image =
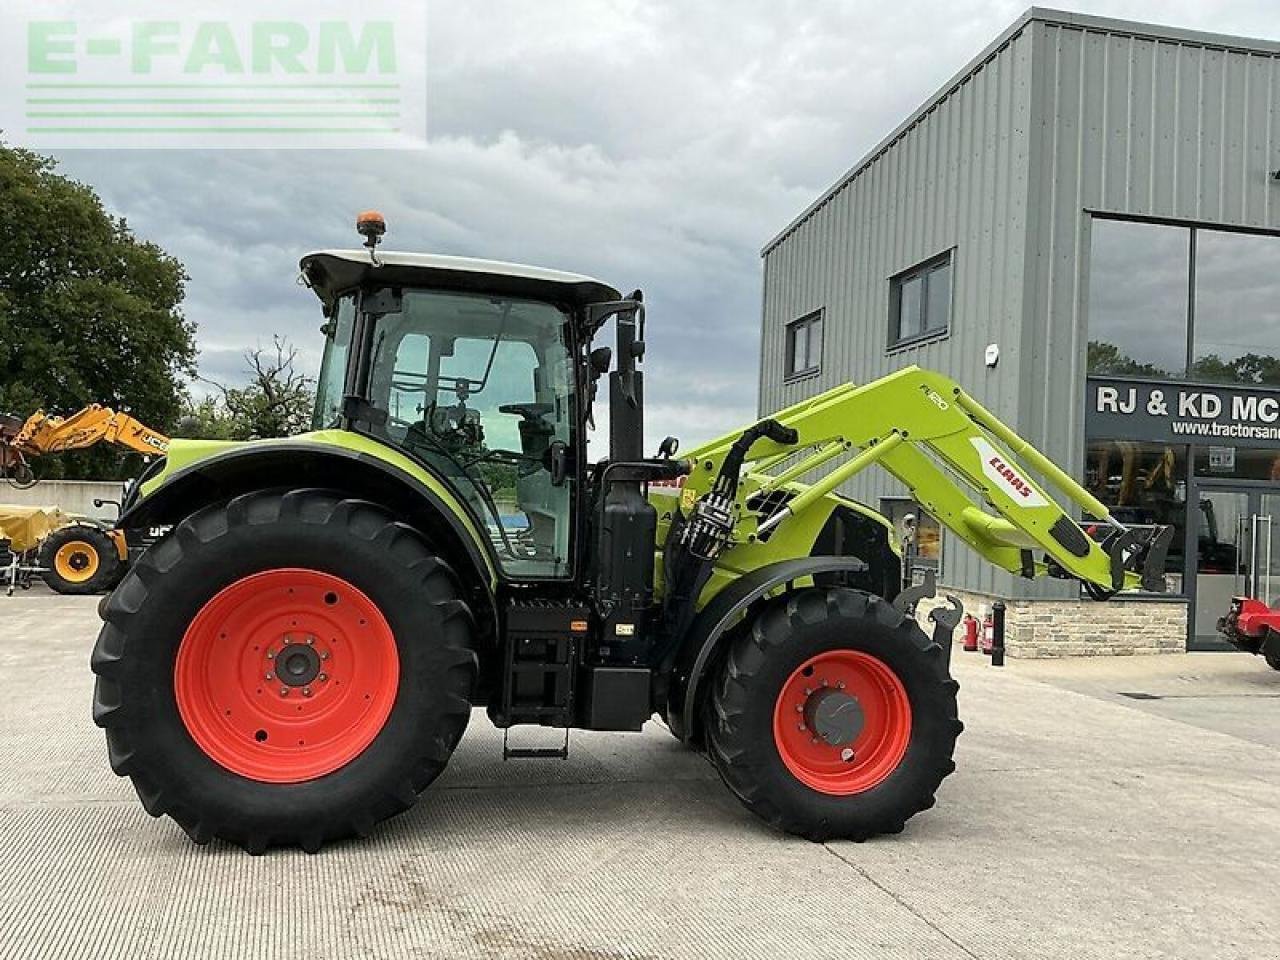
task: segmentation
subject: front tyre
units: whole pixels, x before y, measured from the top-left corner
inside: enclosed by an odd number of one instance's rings
[[[376,823],[407,808],[441,771],[466,727],[477,663],[472,646],[473,621],[452,571],[416,533],[373,504],[320,491],[252,493],[194,514],[143,554],[103,606],[104,625],[93,654],[95,721],[106,729],[109,758],[115,773],[130,777],[148,813],[170,815],[197,843],[222,838],[257,854],[272,845],[297,845],[314,852],[326,841],[369,832]]]
[[[749,809],[777,828],[817,841],[838,838],[861,840],[880,834],[900,832],[909,817],[932,806],[938,785],[953,769],[954,743],[963,726],[957,717],[956,684],[949,676],[943,651],[908,617],[880,599],[851,589],[813,589],[783,597],[764,608],[733,641],[707,701],[706,740],[710,757],[727,784]]]

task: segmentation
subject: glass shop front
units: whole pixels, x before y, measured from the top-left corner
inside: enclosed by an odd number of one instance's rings
[[[1223,645],[1214,628],[1234,595],[1242,593],[1280,603],[1280,236],[1226,231],[1204,227],[1095,217],[1092,222],[1085,433],[1085,486],[1127,524],[1172,524],[1176,530],[1166,569],[1171,588],[1190,599],[1189,649],[1212,649]]]

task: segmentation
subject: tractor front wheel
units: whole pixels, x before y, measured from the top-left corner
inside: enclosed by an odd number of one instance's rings
[[[102,607],[105,622],[91,660],[96,680],[93,718],[106,731],[110,763],[117,774],[131,778],[144,806],[154,816],[168,814],[199,844],[219,837],[257,854],[274,845],[297,845],[312,853],[326,841],[369,832],[376,823],[407,808],[443,768],[466,727],[477,662],[472,646],[473,620],[451,568],[412,530],[373,504],[320,491],[256,492],[194,514],[144,553]]]
[[[707,701],[706,740],[709,754],[726,783],[748,808],[779,829],[817,841],[838,838],[861,840],[880,834],[900,832],[909,817],[932,806],[938,785],[953,769],[954,741],[963,728],[957,716],[956,684],[949,676],[943,651],[910,618],[882,600],[854,590],[813,588],[784,597],[765,607],[733,641]]]

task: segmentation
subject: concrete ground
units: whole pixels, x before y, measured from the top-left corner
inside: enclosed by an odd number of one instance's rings
[[[62,598],[36,590],[0,602],[0,868],[0,959],[270,957],[744,958],[1280,957],[1274,893],[1280,886],[1280,676],[1255,658],[1226,654],[1062,663],[1013,662],[1000,672],[975,655],[956,654],[966,732],[936,807],[911,821],[904,835],[869,842],[817,845],[769,832],[737,804],[703,760],[681,748],[655,723],[643,735],[575,734],[570,760],[501,762],[499,736],[478,713],[448,772],[410,813],[385,825],[370,840],[332,846],[316,857],[284,850],[256,859],[224,846],[196,847],[168,820],[152,820],[106,765],[103,737],[90,721],[88,656],[97,628],[94,599]]]

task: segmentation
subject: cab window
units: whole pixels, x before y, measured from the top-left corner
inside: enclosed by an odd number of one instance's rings
[[[553,461],[573,444],[573,367],[564,312],[547,303],[428,291],[405,291],[400,312],[382,315],[374,332],[369,401],[387,413],[384,438],[430,466],[452,486],[485,528],[506,571],[517,577],[560,577],[569,575],[571,479],[553,484]]]

